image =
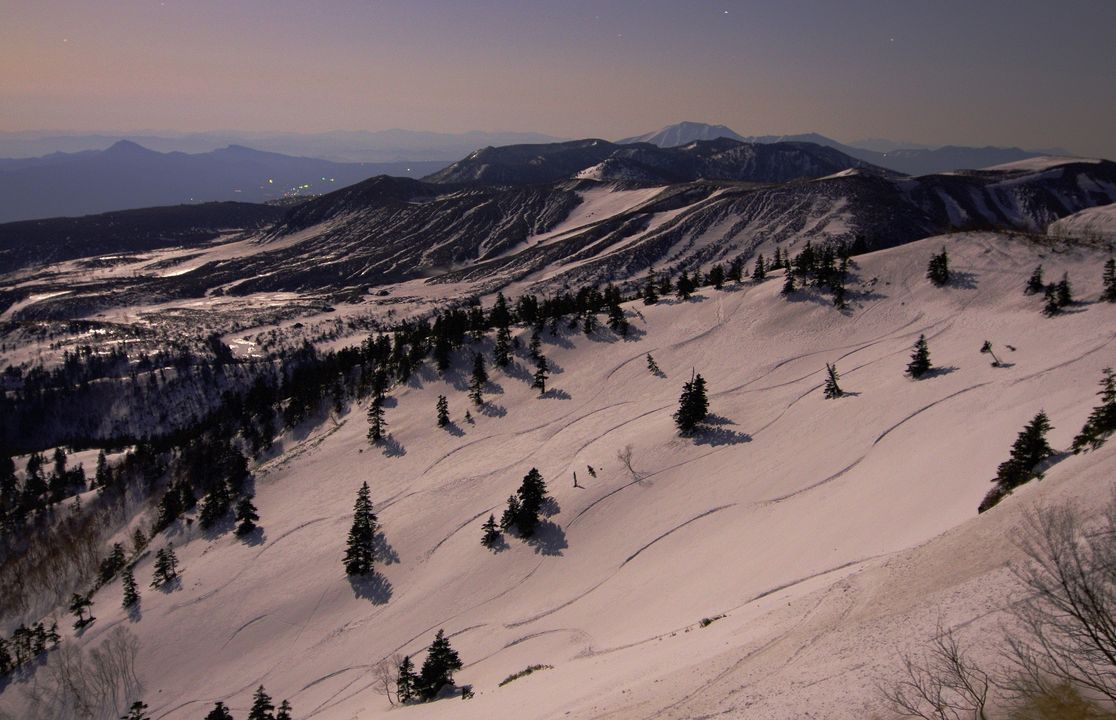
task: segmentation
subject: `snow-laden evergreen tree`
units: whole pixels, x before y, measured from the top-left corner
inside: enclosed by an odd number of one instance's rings
[[[928,346],[924,334],[920,336],[914,347],[911,359],[906,368],[906,374],[915,379],[923,377],[932,367],[929,354]]]
[[[725,272],[723,266],[720,264],[715,264],[710,270],[707,277],[707,282],[715,289],[719,290],[723,288],[725,277]]]
[[[676,296],[681,300],[688,300],[694,291],[695,287],[694,281],[690,277],[687,271],[683,270],[676,284]]]
[[[415,673],[413,664],[409,656],[405,656],[400,664],[397,672],[396,689],[396,694],[401,704],[405,704],[417,699],[416,689],[418,678]]]
[[[1110,258],[1105,262],[1102,276],[1103,286],[1101,297],[1100,299],[1105,302],[1116,303],[1116,259]]]
[[[1044,305],[1043,314],[1048,317],[1052,317],[1061,313],[1061,306],[1058,299],[1057,285],[1052,284],[1045,286],[1044,295]]]
[[[473,367],[471,379],[469,387],[469,395],[471,400],[478,408],[484,405],[483,395],[483,390],[488,381],[488,377],[485,365],[484,356],[480,353],[474,353],[473,358]]]
[[[1073,453],[1078,454],[1087,449],[1098,450],[1104,443],[1116,430],[1116,375],[1111,368],[1105,368],[1101,384],[1101,390],[1098,394],[1101,398],[1101,404],[1094,408],[1082,429],[1074,439],[1072,443]]]
[[[754,282],[761,282],[765,280],[767,269],[765,266],[763,255],[759,254],[757,257],[751,278]]]
[[[274,716],[273,712],[275,708],[274,704],[262,685],[259,685],[253,696],[253,702],[246,720],[274,720]]]
[[[629,321],[627,319],[622,307],[619,303],[614,303],[609,305],[608,312],[608,324],[610,329],[624,337],[627,337],[630,327]]]
[[[377,518],[373,511],[368,483],[364,482],[359,490],[355,504],[353,520],[347,541],[347,547],[343,562],[346,573],[350,576],[364,575],[372,571],[375,552],[375,538]]]
[[[231,494],[226,482],[217,482],[203,499],[201,511],[199,513],[199,524],[205,529],[210,529],[218,523],[228,514],[232,500]]]
[[[217,701],[213,709],[205,716],[204,720],[234,720],[231,713],[222,701]]]
[[[950,278],[950,272],[947,251],[943,247],[941,252],[933,256],[929,262],[926,276],[936,287],[941,287],[947,284]]]
[[[92,623],[96,618],[90,613],[87,618],[84,613],[90,608],[93,603],[89,597],[74,593],[71,598],[69,610],[77,618],[74,624],[74,629],[81,629]]]
[[[1045,413],[1040,411],[1019,434],[1013,445],[1009,459],[999,465],[995,482],[1005,491],[1011,490],[1036,476],[1035,469],[1038,464],[1054,453],[1045,436],[1052,428]]]
[[[1024,291],[1026,295],[1033,295],[1043,292],[1045,288],[1043,277],[1043,268],[1041,264],[1034,269],[1026,284]]]
[[[541,355],[537,358],[536,367],[531,387],[538,390],[541,396],[545,394],[546,390],[546,381],[549,375],[549,368],[545,357]]]
[[[436,405],[437,421],[437,425],[440,427],[444,427],[448,425],[450,421],[448,406],[448,401],[445,395],[439,395]]]
[[[827,376],[824,388],[824,397],[827,399],[832,399],[840,397],[844,394],[838,383],[839,377],[835,364],[828,364],[827,362],[826,367]]]
[[[173,580],[178,577],[177,558],[173,548],[173,544],[168,544],[167,548],[162,548],[157,552],[154,567],[152,587],[158,587]]]
[[[462,662],[457,652],[451,646],[442,629],[439,629],[434,640],[430,645],[427,656],[419,673],[418,682],[418,689],[422,698],[428,700],[433,699],[444,686],[453,686],[453,673],[463,666]]]
[[[786,267],[785,274],[784,283],[781,290],[781,295],[788,296],[795,292],[796,288],[793,269],[789,265]]]
[[[511,363],[511,346],[512,348],[510,329],[506,326],[502,326],[497,328],[493,353],[493,360],[495,365],[501,368],[505,368]]]
[[[238,502],[235,517],[238,523],[235,533],[238,537],[244,537],[254,532],[257,528],[256,524],[260,519],[255,506],[251,501],[251,496],[245,496]]]
[[[275,720],[292,720],[292,706],[288,700],[284,699],[279,706],[275,716]]]
[[[1064,308],[1073,304],[1072,292],[1072,288],[1068,278],[1068,273],[1064,273],[1056,288],[1056,301],[1059,308]]]
[[[648,276],[643,287],[642,293],[643,303],[646,305],[652,305],[658,303],[659,295],[656,288],[656,280],[653,271],[649,271]]]
[[[697,425],[707,417],[708,411],[708,401],[706,393],[704,378],[699,374],[694,373],[690,381],[684,384],[679,401],[679,406],[673,417],[680,434],[685,436],[690,434],[695,430]]]
[[[122,606],[126,609],[133,607],[138,603],[140,598],[137,584],[134,576],[134,572],[132,566],[126,566],[123,571],[122,578],[122,583],[123,595]]]
[[[374,445],[378,443],[383,439],[387,425],[383,403],[383,395],[374,395],[370,403],[367,417],[369,426],[367,437],[370,443]]]
[[[501,533],[493,515],[491,513],[489,518],[482,526],[483,535],[481,543],[484,547],[491,548],[495,547],[501,538]]]

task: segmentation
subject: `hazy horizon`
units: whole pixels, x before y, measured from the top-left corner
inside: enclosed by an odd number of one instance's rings
[[[1116,20],[1116,5],[1082,1],[1052,6],[1036,0],[1017,2],[902,4],[866,0],[845,3],[633,2],[515,3],[493,0],[447,5],[433,0],[368,4],[246,0],[233,6],[212,0],[184,3],[122,0],[107,8],[69,0],[50,0],[30,6],[9,6],[0,37],[0,131],[100,133],[310,133],[401,129],[444,133],[507,132],[618,139],[686,120],[723,124],[744,135],[820,133],[848,143],[874,137],[931,145],[1064,147],[1083,155],[1116,157],[1116,96],[1107,91],[1116,53],[1108,35]]]

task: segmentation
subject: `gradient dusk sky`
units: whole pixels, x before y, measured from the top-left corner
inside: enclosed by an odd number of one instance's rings
[[[1063,146],[1079,154],[1116,157],[1116,1],[956,0],[711,2],[704,0],[517,0],[302,0],[0,0],[0,130],[199,131],[220,129],[313,132],[338,129],[495,130],[537,131],[565,137],[618,137],[645,132],[682,119],[725,124],[744,134],[819,132],[845,141],[873,137],[937,144]]]

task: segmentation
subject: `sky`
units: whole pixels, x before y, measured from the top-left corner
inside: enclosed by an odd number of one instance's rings
[[[536,131],[563,137],[623,138],[684,120],[725,124],[742,134],[783,134],[816,131],[847,142],[872,136],[933,144],[1061,146],[1080,154],[1116,158],[1116,1],[970,0],[785,0],[768,2],[624,0],[299,0],[0,0],[0,130],[173,131],[235,130],[320,132],[329,130]]]

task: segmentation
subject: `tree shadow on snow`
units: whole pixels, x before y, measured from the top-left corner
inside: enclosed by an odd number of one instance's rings
[[[261,545],[266,541],[266,533],[262,527],[258,526],[250,532],[237,538],[244,544],[253,547]]]
[[[382,398],[381,406],[386,409],[394,408],[398,406],[398,399],[390,395],[384,395],[383,400]]]
[[[374,571],[366,575],[360,576],[347,576],[355,597],[369,600],[374,604],[379,605],[386,604],[393,595],[393,587],[389,580],[381,574]]]
[[[502,385],[491,380],[489,380],[484,387],[484,391],[489,394],[493,394],[500,395],[504,394],[504,390]]]
[[[508,366],[502,369],[505,375],[529,384],[533,381],[533,376],[523,365],[515,361],[511,361]]]
[[[373,542],[374,552],[375,558],[379,560],[385,565],[399,564],[400,560],[398,553],[387,539],[385,533],[381,531],[375,534]]]
[[[727,445],[734,445],[746,443],[752,440],[751,436],[725,427],[699,427],[693,435],[693,441],[695,445],[707,445],[715,447]]]
[[[621,335],[621,339],[625,342],[637,342],[646,336],[646,332],[642,329],[634,326],[630,326],[626,335]]]
[[[400,457],[406,455],[406,448],[391,435],[387,435],[378,442],[382,448],[382,452],[385,457]]]
[[[538,523],[532,536],[526,539],[526,543],[533,548],[537,554],[549,556],[562,556],[562,551],[568,547],[566,536],[563,529],[558,525],[548,520],[543,520]]]
[[[571,341],[564,337],[560,330],[556,333],[548,331],[542,335],[545,343],[566,349],[573,349],[574,345]]]
[[[208,528],[201,528],[199,522],[200,533],[203,538],[209,541],[212,541],[221,536],[231,531],[235,527],[236,523],[231,510],[229,511],[216,522]]]
[[[442,427],[444,431],[455,437],[462,437],[466,434],[461,427],[456,423],[451,421],[446,425]]]
[[[129,606],[128,606],[126,614],[130,622],[134,623],[139,622],[142,618],[141,601],[138,601]]]
[[[548,496],[543,501],[540,506],[540,514],[545,517],[552,517],[562,511],[559,503],[555,498]]]
[[[507,409],[501,405],[489,402],[485,402],[483,406],[477,410],[479,413],[489,417],[497,418],[507,416]]]
[[[976,289],[978,284],[977,281],[977,276],[973,273],[965,271],[950,270],[949,274],[950,276],[945,286],[962,289]]]
[[[957,371],[959,369],[955,366],[943,366],[939,367],[934,367],[929,370],[920,377],[919,380],[924,380],[947,375]]]
[[[551,399],[568,400],[572,399],[571,395],[564,390],[551,388],[539,396],[542,399]]]
[[[178,590],[182,587],[180,575],[175,577],[160,584],[157,589],[165,594],[169,594]]]

